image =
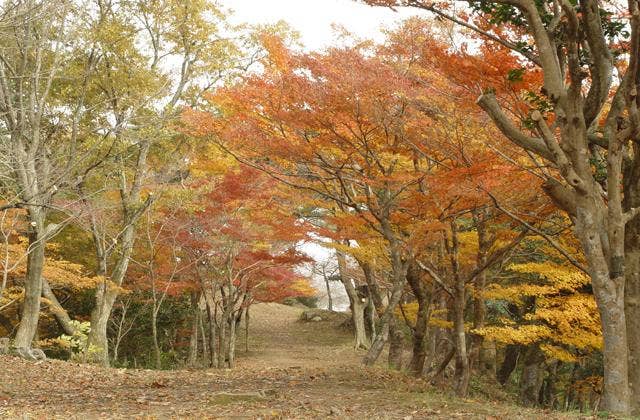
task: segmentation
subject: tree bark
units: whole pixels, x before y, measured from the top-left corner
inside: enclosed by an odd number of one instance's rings
[[[27,268],[24,287],[24,298],[22,306],[20,322],[14,342],[15,348],[30,348],[33,340],[36,334],[40,312],[40,300],[42,292],[42,274],[45,256],[44,217],[40,209],[30,209],[29,214],[32,225],[29,230],[29,253],[27,257]]]
[[[96,295],[96,305],[91,314],[91,329],[89,333],[88,342],[89,347],[86,351],[93,350],[92,354],[89,355],[88,360],[93,360],[105,366],[109,366],[108,337],[107,339],[108,323],[112,309],[118,294],[114,290],[109,288],[108,280],[105,280],[98,288]]]
[[[398,321],[395,316],[390,318],[389,323],[389,343],[388,366],[394,370],[401,370],[403,365],[404,339],[404,334],[400,326]]]
[[[482,270],[476,277],[474,281],[473,300],[473,308],[474,312],[473,325],[474,330],[484,328],[486,315],[486,306],[483,294],[486,286],[487,276],[487,270]],[[492,242],[488,237],[487,227],[485,219],[486,215],[485,211],[476,211],[474,214],[478,236],[478,247],[476,267],[480,268],[485,266],[487,262],[487,256]],[[479,334],[472,334],[470,338],[469,365],[469,369],[473,369],[476,366],[479,359],[483,341],[483,336]]]
[[[328,303],[328,308],[326,308],[330,311],[333,311],[333,303],[331,290],[330,283],[328,276],[324,275],[324,279],[326,288]]]
[[[520,390],[520,396],[523,404],[529,406],[536,406],[538,403],[540,391],[543,383],[543,374],[541,364],[544,360],[544,356],[537,345],[533,345],[528,348],[524,359]]]
[[[416,322],[412,329],[412,340],[413,344],[411,361],[409,367],[410,371],[416,376],[421,376],[424,368],[427,353],[426,348],[426,340],[430,310],[430,301],[425,284],[420,275],[421,269],[415,264],[410,264],[407,274],[407,280],[415,297],[418,304],[418,308],[416,316]]]
[[[382,331],[376,337],[363,360],[363,363],[368,366],[373,365],[379,356],[385,344],[389,337],[391,318],[395,316],[394,312],[401,299],[406,280],[407,266],[401,254],[401,247],[387,218],[380,218],[384,237],[388,241],[391,264],[392,280],[392,289],[388,304],[380,319],[380,322]]]
[[[191,327],[190,341],[188,361],[188,366],[195,367],[197,361],[198,353],[198,328],[200,312],[197,301],[197,297],[196,293],[192,293],[191,296],[192,322]]]
[[[74,335],[76,330],[71,323],[71,319],[68,314],[68,313],[62,306],[55,295],[50,286],[47,280],[44,277],[42,280],[42,296],[50,302],[50,309],[64,333],[70,336]]]
[[[154,348],[155,364],[156,369],[161,369],[162,365],[161,356],[161,351],[158,338],[157,323],[157,312],[155,306],[152,309],[152,321],[151,319],[152,327],[152,339]]]
[[[508,381],[513,371],[515,370],[520,353],[521,349],[519,345],[510,344],[506,346],[505,351],[504,359],[497,373],[497,379],[500,384],[504,386]]]
[[[339,276],[347,294],[350,302],[351,313],[355,336],[355,342],[354,346],[356,349],[360,348],[367,349],[370,347],[370,343],[366,333],[364,314],[365,304],[358,295],[357,291],[352,281],[347,274],[347,264],[345,254],[340,251],[336,251],[336,256],[338,263]]]
[[[380,319],[381,331],[376,337],[364,358],[363,359],[363,363],[367,366],[371,366],[376,362],[389,338],[391,317],[395,316],[394,312],[401,298],[404,285],[403,283],[395,283],[389,302],[383,314]]]
[[[217,337],[216,316],[215,318],[216,311],[216,307],[213,288],[213,284],[208,285],[202,281],[203,296],[204,296],[207,309],[207,313],[209,332],[209,342],[210,354],[209,363],[210,367],[218,367],[218,355],[216,345]]]
[[[467,394],[470,377],[469,358],[467,352],[467,347],[466,334],[464,320],[466,300],[465,280],[460,272],[459,259],[459,246],[457,232],[457,224],[454,219],[450,224],[451,228],[451,240],[449,244],[447,240],[447,252],[449,255],[454,281],[453,312],[454,341],[456,349],[455,364],[455,389],[458,396],[465,397]]]
[[[496,374],[496,345],[495,341],[483,340],[480,350],[479,355],[479,370],[484,373],[488,373],[494,378]]]
[[[637,216],[628,222],[625,231],[625,316],[627,327],[629,383],[632,415],[640,415],[640,217]],[[625,211],[640,207],[640,149],[639,145],[634,142],[633,147],[634,160],[626,164],[623,188],[624,194],[623,207]]]

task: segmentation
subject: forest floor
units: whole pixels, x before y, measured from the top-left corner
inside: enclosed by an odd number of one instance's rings
[[[0,355],[0,418],[138,418],[143,419],[166,418],[212,418],[289,419],[319,418],[388,419],[465,418],[494,419],[542,418],[549,419],[569,418],[560,413],[529,410],[504,401],[491,401],[490,397],[480,395],[482,388],[474,391],[479,397],[461,400],[434,389],[423,381],[379,367],[364,369],[359,364],[363,353],[353,350],[351,334],[338,326],[340,317],[316,322],[299,322],[302,309],[276,304],[261,304],[252,309],[252,325],[248,345],[249,351],[245,352],[243,337],[239,339],[237,367],[231,370],[182,370],[164,371],[121,369],[110,369],[55,360],[35,363]]]

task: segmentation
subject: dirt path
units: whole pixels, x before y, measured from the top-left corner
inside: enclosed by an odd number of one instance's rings
[[[351,335],[337,326],[339,321],[297,322],[302,310],[275,304],[259,305],[253,310],[249,352],[245,353],[243,339],[238,342],[238,367],[232,370],[188,370],[166,371],[111,369],[52,360],[38,364],[4,356],[0,357],[0,417],[7,418],[212,418],[291,419],[335,417],[360,419],[371,418],[417,419],[430,418],[559,418],[549,414],[496,403],[451,399],[435,391],[422,381],[380,368],[362,369],[358,362],[363,354],[354,352],[351,345]]]

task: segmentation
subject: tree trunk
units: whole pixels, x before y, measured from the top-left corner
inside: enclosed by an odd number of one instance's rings
[[[365,305],[361,301],[359,297],[356,295],[355,299],[351,301],[351,305],[352,319],[354,324],[355,334],[355,342],[354,347],[357,349],[361,348],[368,349],[370,345],[368,338],[366,334],[365,315],[364,317]]]
[[[455,368],[455,389],[458,396],[463,397],[467,395],[470,376],[469,360],[467,352],[467,344],[464,320],[466,299],[465,284],[464,277],[460,275],[460,270],[458,256],[459,243],[458,242],[456,221],[451,221],[451,244],[447,246],[447,252],[450,258],[453,275],[455,283],[454,288],[453,311],[454,341],[456,349]]]
[[[156,369],[161,369],[162,362],[161,359],[161,352],[158,340],[157,321],[157,311],[154,304],[154,306],[152,309],[152,339],[154,348],[155,364]]]
[[[486,286],[487,270],[483,270],[476,277],[474,281],[473,300],[473,308],[474,312],[473,325],[474,330],[484,328],[486,315],[486,306],[483,294]],[[491,246],[491,242],[489,239],[485,220],[486,214],[478,210],[474,215],[476,221],[478,237],[477,267],[485,267],[487,260],[487,255]],[[476,366],[479,359],[483,341],[483,336],[478,334],[472,334],[470,338],[469,364],[469,368],[472,369]]]
[[[522,403],[527,406],[534,406],[538,404],[540,391],[543,383],[543,371],[540,364],[544,361],[544,356],[537,345],[533,345],[528,348],[524,359],[520,390],[520,395]]]
[[[202,359],[204,361],[210,359],[212,352],[209,347],[209,340],[207,336],[207,333],[205,329],[205,321],[203,315],[203,309],[200,305],[200,310],[199,325],[198,325],[201,338],[202,338],[202,348],[203,352]]]
[[[496,345],[495,341],[487,340],[483,340],[480,350],[478,359],[479,363],[479,370],[483,373],[488,373],[494,378],[496,374]]]
[[[330,281],[328,277],[325,274],[324,279],[326,288],[328,303],[328,308],[326,308],[330,311],[333,311],[333,303],[330,285]]]
[[[44,277],[42,280],[42,296],[50,302],[50,309],[64,333],[70,336],[74,335],[76,330],[71,323],[71,319],[69,316],[67,311],[62,307],[57,298],[53,292],[47,280]]]
[[[189,352],[188,361],[188,365],[192,367],[196,365],[198,353],[198,328],[200,312],[197,302],[197,295],[193,292],[191,295],[192,321],[192,326],[191,330]]]
[[[630,396],[632,415],[640,415],[640,220],[636,220],[627,225],[626,268],[625,307],[625,315],[627,331],[628,349],[628,360]]]
[[[397,320],[394,315],[389,322],[389,347],[388,364],[389,368],[396,370],[401,370],[403,365],[404,339],[404,334]]]
[[[625,234],[625,317],[627,326],[629,383],[630,391],[631,410],[633,415],[640,415],[640,217],[636,216],[626,224]],[[626,165],[624,179],[624,194],[623,207],[625,211],[640,207],[640,148],[635,142],[633,148],[634,159],[631,163]]]
[[[391,263],[392,279],[392,289],[388,304],[380,319],[382,331],[376,337],[363,360],[363,363],[368,366],[373,365],[379,356],[389,336],[391,318],[395,316],[394,312],[402,296],[406,280],[407,266],[403,260],[401,253],[400,246],[394,236],[393,230],[385,218],[382,221],[384,235],[389,244],[389,250]]]
[[[109,366],[109,358],[107,333],[109,320],[113,306],[117,298],[117,292],[109,287],[108,280],[104,280],[102,284],[98,286],[96,297],[96,305],[91,314],[91,330],[90,330],[87,344],[88,360],[94,361],[100,363],[105,366]]]
[[[107,257],[98,245],[99,235],[97,231],[92,232],[96,243],[97,255],[100,269],[98,274],[105,277],[102,283],[96,288],[95,305],[91,315],[91,329],[89,334],[87,346],[95,352],[90,358],[106,366],[109,366],[109,356],[107,330],[108,332],[108,322],[128,268],[135,238],[135,226],[132,220],[125,228],[122,235],[122,242],[120,254],[111,273],[110,277],[106,277],[107,263]]]
[[[27,257],[27,266],[24,287],[24,298],[21,313],[20,322],[14,342],[15,348],[30,348],[33,340],[36,334],[40,312],[40,300],[42,292],[42,274],[45,256],[44,217],[38,209],[34,211],[30,210],[29,212],[31,223],[36,225],[30,227],[28,236],[29,240],[29,253]]]
[[[430,383],[435,384],[441,382],[443,378],[445,370],[453,358],[456,352],[455,346],[449,346],[449,348],[443,359],[437,369],[434,373],[430,379]]]
[[[504,386],[508,381],[513,371],[515,370],[520,352],[521,349],[519,345],[511,344],[506,346],[504,359],[497,373],[497,379],[500,384]]]
[[[373,299],[369,296],[366,301],[366,305],[364,309],[365,325],[365,329],[368,337],[370,337],[370,341],[374,340],[376,336],[376,322],[375,324],[376,316],[376,310],[373,301]]]
[[[624,283],[615,284],[615,280],[611,279],[606,288],[614,291],[609,290],[605,292],[601,290],[594,293],[598,302],[599,313],[602,320],[604,346],[603,350],[605,374],[604,378],[603,407],[615,413],[629,413],[629,399],[628,365],[628,351],[626,333],[627,327],[624,310]],[[599,289],[594,284],[594,289]]]
[[[367,284],[368,294],[369,296],[365,312],[367,331],[372,342],[377,337],[376,322],[376,318],[382,315],[384,311],[384,305],[379,285],[370,264],[360,260],[356,260],[363,271],[365,280]]]
[[[420,276],[420,268],[413,263],[409,268],[407,274],[407,280],[410,286],[418,304],[418,308],[416,316],[416,322],[412,329],[412,340],[413,344],[412,357],[409,368],[415,376],[421,376],[424,368],[426,357],[426,338],[430,309],[430,300],[423,280]]]
[[[396,315],[393,314],[402,296],[402,292],[404,287],[404,282],[399,283],[395,283],[389,302],[383,314],[380,319],[381,331],[376,337],[364,358],[363,359],[363,363],[367,366],[372,366],[376,361],[380,355],[389,337],[391,318]]]
[[[235,313],[231,313],[230,323],[227,343],[228,343],[227,357],[229,369],[234,367],[235,359],[236,335],[236,324]]]
[[[245,321],[245,353],[249,353],[249,345],[248,340],[249,342],[249,337],[250,317],[249,307],[248,305],[245,309],[244,317]]]
[[[580,197],[575,225],[575,232],[582,245],[589,268],[594,294],[601,320],[604,344],[603,348],[604,386],[602,401],[603,409],[616,413],[628,414],[630,410],[627,329],[625,314],[625,276],[624,239],[625,227],[621,220],[611,218],[611,209],[604,215],[594,202],[596,198]],[[609,203],[610,208],[615,203]],[[602,238],[609,238],[606,242]]]
[[[223,309],[220,320],[220,325],[218,335],[218,368],[222,368],[226,367],[227,347],[227,341],[229,325],[229,314],[228,303],[224,300],[231,298],[227,296],[223,298]]]
[[[218,367],[218,355],[216,346],[217,336],[217,332],[215,314],[216,314],[215,301],[213,293],[213,285],[209,286],[203,283],[203,293],[207,309],[207,313],[209,332],[209,342],[210,354],[209,363],[210,367]]]
[[[364,312],[365,306],[358,294],[356,289],[352,281],[347,274],[347,266],[345,254],[340,251],[336,251],[336,255],[338,263],[339,276],[347,294],[350,302],[351,313],[355,336],[355,342],[354,346],[356,349],[361,348],[367,349],[370,347],[370,343],[367,337],[364,316]]]
[[[539,404],[550,409],[555,409],[557,405],[556,389],[556,385],[558,378],[558,370],[561,364],[562,363],[558,361],[553,361],[547,369],[547,376],[544,380],[543,387],[540,394]]]
[[[459,285],[456,289],[454,304],[454,335],[456,351],[455,366],[455,388],[458,396],[463,397],[467,395],[470,376],[469,359],[467,353],[466,335],[464,323],[464,308],[465,300],[464,285]]]

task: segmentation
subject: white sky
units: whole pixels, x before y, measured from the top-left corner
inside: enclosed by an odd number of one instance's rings
[[[335,39],[332,27],[333,23],[344,26],[348,31],[361,38],[371,38],[378,41],[382,39],[380,27],[392,27],[405,18],[425,13],[415,9],[405,8],[400,9],[396,12],[390,9],[381,7],[373,7],[351,0],[219,0],[222,5],[233,10],[232,22],[241,23],[262,24],[273,23],[283,20],[300,33],[302,37],[301,41],[308,50],[320,49],[331,44]]]

